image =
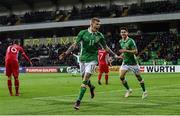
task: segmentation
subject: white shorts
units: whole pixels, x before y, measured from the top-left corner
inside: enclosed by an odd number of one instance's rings
[[[131,71],[136,74],[140,74],[140,69],[139,65],[127,65],[123,64],[120,66],[120,70],[124,70]]]
[[[79,63],[80,69],[80,73],[82,74],[86,73],[90,73],[91,74],[95,72],[95,68],[97,64],[97,61],[90,61],[92,62],[85,63],[81,62]]]

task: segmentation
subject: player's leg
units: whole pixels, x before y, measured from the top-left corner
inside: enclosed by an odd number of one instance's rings
[[[108,81],[109,75],[108,73],[105,73],[105,84],[108,85]]]
[[[91,61],[93,62],[86,63],[85,70],[86,74],[93,74],[95,72],[95,68],[97,63],[96,61]],[[95,96],[94,92],[95,86],[91,83],[90,78],[88,81],[88,85],[90,89],[91,98],[94,98],[94,94]]]
[[[83,80],[85,72],[85,63],[81,62],[79,63],[80,71],[80,72],[82,79]]]
[[[19,78],[18,80],[19,74],[19,66],[18,62],[14,62],[13,65],[14,66],[13,70],[14,82],[16,94],[14,95],[19,96]]]
[[[5,65],[6,71],[6,76],[8,77],[7,82],[9,92],[10,96],[13,96],[12,88],[12,84],[11,77],[12,71],[10,62],[6,61]]]
[[[86,90],[86,85],[84,83],[86,82],[82,82],[80,89],[80,92],[77,100],[74,105],[74,108],[78,110],[80,106],[80,103]],[[83,81],[84,78],[85,72],[85,63],[80,62],[79,64],[80,68],[80,73]]]
[[[85,73],[91,73],[89,74],[93,73],[96,65],[96,63],[94,64],[94,62],[86,63],[82,63],[82,62],[78,65],[80,65],[80,69],[82,78],[82,81],[85,75]],[[92,99],[94,96],[94,92],[95,86],[91,84],[91,82],[92,81],[88,80],[87,85],[90,89],[91,97]],[[93,67],[93,70],[90,68]],[[93,66],[90,65],[92,65],[93,63]]]
[[[135,75],[138,80],[143,91],[144,93],[146,91],[144,81],[141,76],[140,74],[135,74]]]
[[[147,92],[145,88],[144,78],[143,80],[142,76],[141,78],[140,71],[138,64],[137,66],[132,66],[132,70],[134,73],[137,79],[138,80],[143,91],[142,99],[145,99],[143,98],[147,97]]]
[[[122,65],[120,68],[120,72],[119,70],[120,75],[120,79],[123,85],[126,89],[127,90],[125,94],[125,97],[128,97],[132,92],[132,88],[131,90],[125,78],[125,76],[128,71],[128,66],[126,65]]]
[[[13,96],[12,87],[12,85],[11,76],[8,76],[7,84],[8,86],[10,96]]]
[[[90,77],[91,75],[94,71],[96,64],[96,62],[92,62],[88,63],[85,63],[84,69],[85,68],[84,70],[85,74],[84,72],[84,77],[82,82],[80,92],[77,100],[74,106],[75,109],[79,109],[81,101],[86,91],[86,89],[89,83],[90,83],[89,79],[90,81]],[[95,97],[94,96],[94,91],[95,87],[92,85],[91,84],[90,90],[91,94],[91,98]]]
[[[145,85],[144,81],[141,76],[140,74],[135,74],[137,79],[138,79],[138,80],[143,91],[142,98],[142,99],[146,98],[148,94],[147,93],[146,88],[145,90]]]
[[[79,95],[77,101],[75,103],[74,108],[78,110],[80,106],[81,101],[86,91],[88,84],[89,79],[91,75],[92,74],[86,73],[85,73],[81,86]]]
[[[98,75],[98,84],[101,85],[101,80],[103,71],[102,67],[103,68],[100,64],[99,66]]]
[[[18,77],[14,77],[14,82],[16,94],[14,95],[19,96],[19,81]]]
[[[109,72],[109,66],[107,66],[109,65],[105,66],[105,84],[107,85],[108,84]]]
[[[83,81],[83,79],[85,74],[85,63],[80,62],[79,64],[81,76]],[[90,79],[88,82],[88,87],[91,88],[92,86]]]

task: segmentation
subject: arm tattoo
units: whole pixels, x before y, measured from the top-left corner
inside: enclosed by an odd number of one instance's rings
[[[73,50],[74,52],[74,48],[75,49],[77,44],[75,43],[71,45],[65,53],[68,54],[72,52]]]
[[[111,53],[111,55],[112,53],[114,57],[117,57],[117,53],[116,55],[107,45],[106,47],[107,51]]]

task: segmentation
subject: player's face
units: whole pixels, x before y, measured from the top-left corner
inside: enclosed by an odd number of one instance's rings
[[[122,30],[121,29],[120,34],[122,38],[127,38],[128,34],[129,33],[125,30]]]
[[[100,22],[96,21],[95,21],[91,23],[91,27],[93,32],[97,32],[99,30],[100,26]]]

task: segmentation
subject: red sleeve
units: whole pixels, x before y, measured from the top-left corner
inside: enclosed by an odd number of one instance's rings
[[[31,62],[29,58],[24,51],[25,50],[21,47],[20,46],[20,51],[25,59],[29,61],[30,64]]]

